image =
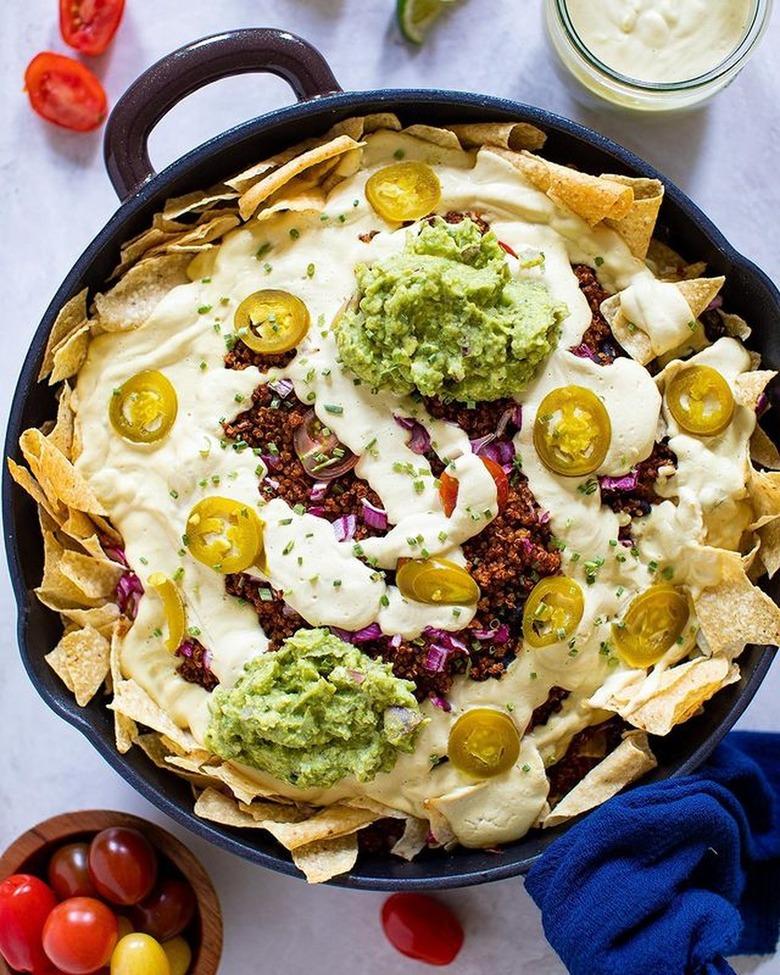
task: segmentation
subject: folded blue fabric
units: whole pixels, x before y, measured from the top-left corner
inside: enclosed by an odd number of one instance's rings
[[[776,949],[780,916],[780,735],[757,733],[731,733],[696,774],[640,786],[605,803],[555,841],[526,877],[526,888],[541,909],[545,934],[572,975],[725,975],[734,971],[723,958],[732,954],[769,954]]]

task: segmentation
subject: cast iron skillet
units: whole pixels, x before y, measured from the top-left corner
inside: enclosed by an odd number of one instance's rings
[[[407,90],[343,93],[322,56],[306,42],[288,33],[267,29],[247,29],[205,38],[175,52],[148,69],[118,102],[107,124],[104,152],[109,176],[122,202],[115,215],[84,252],[58,290],[33,338],[14,396],[6,441],[6,454],[20,460],[17,443],[21,430],[51,418],[56,411],[53,390],[35,383],[46,339],[59,307],[85,286],[97,291],[117,262],[120,244],[140,231],[168,197],[210,185],[301,139],[320,133],[344,117],[391,109],[405,122],[438,123],[495,120],[526,120],[548,132],[547,157],[593,172],[603,171],[658,177],[658,173],[641,159],[589,129],[545,111],[495,97],[435,90]],[[283,873],[298,876],[286,853],[262,833],[223,828],[193,816],[190,786],[155,768],[137,748],[122,757],[115,750],[111,714],[98,699],[82,710],[43,659],[61,635],[60,619],[37,602],[31,591],[42,576],[42,546],[33,504],[11,481],[4,468],[3,503],[6,549],[19,612],[18,639],[25,668],[46,703],[87,737],[110,764],[144,796],[183,825],[225,849]],[[291,85],[299,103],[237,126],[192,151],[157,175],[147,154],[147,139],[153,126],[183,97],[213,80],[255,70],[280,75]],[[661,231],[687,258],[707,260],[711,273],[727,275],[724,297],[728,308],[743,315],[754,327],[752,343],[768,366],[780,369],[780,294],[760,270],[739,254],[685,195],[667,181]],[[563,828],[530,835],[498,852],[458,849],[449,854],[429,853],[409,865],[390,856],[362,856],[353,871],[333,883],[362,889],[419,889],[463,886],[523,874]],[[702,714],[653,744],[660,760],[656,779],[688,772],[701,763],[748,705],[770,664],[772,653],[765,647],[749,647],[741,657],[742,680],[719,693]],[[776,441],[780,433],[770,411],[768,430]],[[780,583],[767,587],[774,599],[780,597]]]

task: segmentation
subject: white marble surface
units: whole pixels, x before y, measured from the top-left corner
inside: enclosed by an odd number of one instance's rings
[[[780,270],[780,185],[777,175],[780,140],[780,26],[775,20],[754,63],[709,108],[683,118],[653,122],[580,109],[556,79],[543,34],[540,0],[463,0],[420,52],[409,49],[395,32],[392,0],[248,0],[131,0],[115,47],[97,63],[113,101],[143,68],[180,44],[206,34],[237,26],[278,26],[297,31],[323,49],[344,88],[436,86],[493,93],[544,106],[582,120],[638,151],[681,185],[743,251],[777,278]],[[0,67],[3,95],[0,104],[0,262],[4,284],[1,373],[3,428],[16,375],[32,332],[49,299],[79,253],[113,211],[117,203],[102,167],[101,134],[70,135],[48,127],[31,114],[21,89],[24,66],[37,50],[62,48],[57,31],[54,0],[5,0],[0,11]],[[260,970],[295,975],[308,969],[391,975],[427,970],[395,954],[382,938],[377,919],[383,895],[313,888],[244,863],[185,834],[185,838],[208,867],[222,897],[226,926],[224,975],[243,975]],[[111,807],[140,813],[184,835],[133,791],[103,762],[82,737],[45,708],[23,674],[14,643],[15,615],[8,583],[0,580],[0,641],[3,664],[0,683],[3,747],[0,757],[0,847],[37,820],[61,811],[89,807]],[[536,909],[518,880],[444,895],[466,922],[466,944],[452,971],[458,975],[528,973],[556,975],[565,971],[543,939]],[[229,125],[289,101],[287,86],[275,78],[246,76],[217,84],[176,108],[154,134],[151,153],[158,166]],[[742,722],[743,727],[779,730],[780,669],[775,667]],[[740,961],[740,971],[780,975],[780,960]]]

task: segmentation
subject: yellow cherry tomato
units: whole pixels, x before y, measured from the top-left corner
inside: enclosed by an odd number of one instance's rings
[[[113,392],[109,404],[109,418],[116,432],[129,441],[137,443],[151,443],[161,440],[170,430],[177,416],[178,402],[175,389],[168,379],[159,371],[149,370],[134,375]]]
[[[159,942],[149,935],[137,933],[131,933],[122,938],[117,944],[111,957],[110,968],[111,975],[171,975],[171,969],[165,952]]]
[[[584,609],[584,601],[581,587],[575,580],[562,576],[544,578],[537,583],[529,595],[524,608],[523,619],[523,634],[525,642],[535,648],[543,647],[569,638],[575,631],[583,615]]]
[[[449,560],[441,558],[431,558],[424,560],[409,560],[400,565],[396,574],[396,583],[403,596],[409,599],[428,604],[475,604],[480,599],[480,591],[477,584],[465,568]]]
[[[687,432],[703,436],[711,436],[721,433],[731,421],[735,406],[733,395],[727,382],[718,371],[708,366],[692,365],[680,369],[669,383],[666,394],[667,404],[672,415],[680,427]]]
[[[178,588],[174,582],[163,573],[157,572],[149,576],[147,584],[154,589],[162,602],[166,618],[167,630],[165,641],[166,647],[170,653],[174,653],[183,642],[186,626],[186,617],[182,597]]]
[[[544,397],[537,410],[533,433],[534,446],[545,466],[553,472],[566,476],[581,476],[595,472],[605,460],[611,439],[611,425],[608,413],[600,399],[589,389],[575,385],[554,389]]]
[[[234,328],[237,335],[246,346],[259,353],[274,354],[285,352],[297,346],[306,334],[310,324],[310,315],[307,307],[301,299],[291,293],[267,288],[251,294],[240,303],[234,315]]]
[[[468,710],[457,719],[450,731],[448,745],[448,757],[455,767],[462,771],[479,778],[488,778],[506,771],[514,765],[518,758],[520,749],[520,736],[514,723],[508,715],[487,706]]]
[[[190,967],[192,956],[191,950],[187,942],[180,935],[168,941],[163,942],[162,946],[168,961],[170,969],[170,975],[186,975]]]
[[[682,635],[688,622],[690,613],[688,598],[683,591],[669,584],[659,583],[634,597],[620,621],[612,625],[613,640],[618,654],[630,667],[645,668],[658,662],[661,658]]]
[[[437,205],[441,197],[441,188],[439,180],[434,171],[427,164],[415,162],[401,162],[381,169],[372,175],[367,182],[365,190],[367,199],[378,215],[389,221],[402,222],[417,220],[431,213]]]
[[[188,517],[185,534],[186,545],[194,558],[218,572],[226,574],[242,571],[259,562],[263,553],[263,523],[247,504],[231,499],[213,496],[203,499],[194,506]]]

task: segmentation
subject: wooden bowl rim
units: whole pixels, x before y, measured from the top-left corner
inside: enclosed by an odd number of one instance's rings
[[[98,832],[106,828],[117,826],[134,828],[144,833],[158,852],[171,861],[189,881],[196,895],[201,925],[201,942],[193,952],[194,961],[187,975],[216,975],[221,957],[223,941],[223,926],[220,902],[210,877],[194,853],[175,836],[162,827],[133,814],[121,811],[91,809],[58,814],[35,825],[16,838],[0,856],[0,882],[19,870],[20,866],[46,846],[65,841],[80,834]],[[0,957],[0,975],[17,975],[13,972]]]

